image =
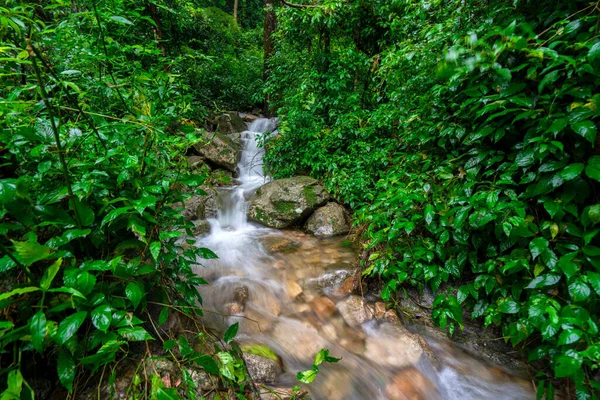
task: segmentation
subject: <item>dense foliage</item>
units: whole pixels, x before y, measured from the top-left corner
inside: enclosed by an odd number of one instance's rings
[[[206,283],[191,270],[199,259],[216,257],[210,250],[187,245],[192,226],[180,213],[182,200],[193,194],[203,194],[199,187],[207,177],[190,171],[185,156],[187,149],[200,139],[194,126],[215,106],[251,108],[261,72],[259,42],[251,41],[256,34],[241,31],[230,16],[215,8],[199,8],[188,2],[175,10],[164,4],[129,1],[56,1],[42,2],[5,2],[0,8],[0,235],[0,392],[3,399],[33,398],[32,377],[46,377],[58,382],[77,399],[85,388],[86,372],[97,373],[92,383],[104,377],[114,382],[115,362],[127,356],[138,342],[151,341],[168,357],[177,356],[180,367],[195,365],[220,378],[225,386],[237,389],[247,379],[236,347],[227,345],[235,335],[236,325],[226,332],[224,341],[213,349],[211,334],[198,327],[194,337],[161,335],[157,328],[175,313],[192,319],[201,312],[197,286]],[[130,388],[130,398],[195,398],[195,380],[184,370],[182,383],[177,389],[166,387],[159,376],[144,386],[135,377]],[[210,72],[212,68],[228,69],[227,82]]]
[[[306,6],[283,7],[278,10],[278,30],[267,90],[281,119],[280,135],[267,144],[269,170],[279,178],[305,172],[321,178],[338,199],[357,209],[356,217],[368,254],[364,273],[384,278],[383,297],[388,299],[404,285],[428,286],[438,293],[433,310],[434,319],[451,333],[463,323],[463,308],[488,325],[501,325],[504,339],[524,350],[537,369],[539,394],[552,399],[556,377],[572,379],[579,399],[598,398],[600,357],[598,320],[600,293],[600,207],[598,195],[600,176],[597,131],[600,109],[600,10],[596,1],[511,2],[375,0],[327,0]]]

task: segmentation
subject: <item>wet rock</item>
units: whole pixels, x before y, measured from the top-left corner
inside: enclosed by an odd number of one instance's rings
[[[358,327],[373,317],[372,312],[367,307],[364,298],[357,296],[352,296],[344,300],[340,301],[337,305],[338,310],[348,324],[353,327]]]
[[[315,328],[306,325],[301,322],[289,319],[283,319],[276,324],[273,330],[272,336],[274,343],[280,346],[283,351],[303,362],[308,362],[312,363],[316,354],[322,349],[327,348],[328,343],[318,332]]]
[[[313,287],[324,288],[322,289],[334,288],[342,284],[343,281],[352,275],[353,271],[345,270],[335,270],[326,273],[315,278],[307,279],[306,282],[307,285]]]
[[[285,269],[286,264],[285,263],[284,261],[280,260],[278,261],[276,261],[273,265],[274,268],[280,270]]]
[[[268,183],[257,190],[250,200],[248,212],[248,217],[252,220],[273,228],[284,228],[292,226],[310,215],[314,209],[328,200],[329,196],[323,186],[320,185],[317,180],[306,176],[299,176],[293,178],[277,180]]]
[[[186,219],[192,220],[212,218],[216,218],[218,205],[217,202],[217,193],[212,189],[204,186],[200,188],[208,194],[193,196],[186,200],[183,205],[184,209],[182,213]],[[176,203],[173,207],[181,207],[181,203]]]
[[[260,356],[255,354],[248,353],[244,353],[244,359],[246,363],[247,369],[254,382],[261,383],[273,383],[281,373],[281,368],[278,361]]]
[[[400,321],[398,316],[394,310],[387,310],[384,315],[384,318],[390,322],[393,323],[399,323]]]
[[[348,371],[343,371],[335,370],[333,371],[328,371],[325,375],[323,382],[320,386],[319,390],[320,398],[331,400],[344,400],[352,397],[352,374]]]
[[[263,237],[262,241],[264,245],[268,250],[271,254],[278,253],[289,254],[294,252],[298,250],[300,246],[298,243],[282,236],[268,236],[264,238]]]
[[[289,279],[286,283],[286,291],[290,299],[294,300],[303,293],[303,290],[301,286],[294,280]]]
[[[229,136],[233,136],[247,130],[247,125],[237,112],[229,112],[222,115],[217,118],[217,131],[221,134]]]
[[[237,315],[242,314],[244,310],[244,306],[241,304],[235,302],[233,303],[225,303],[224,308],[225,314],[230,315]]]
[[[329,203],[324,206],[317,209],[308,220],[305,225],[305,229],[316,236],[323,237],[327,237],[340,235],[348,233],[350,229],[344,207],[336,203]]]
[[[207,220],[195,220],[194,223],[194,227],[192,231],[196,236],[203,235],[209,233],[211,229],[210,224]]]
[[[413,366],[424,360],[432,362],[435,360],[433,353],[425,340],[420,335],[413,333],[401,328],[393,329],[392,335],[385,335],[371,336],[367,337],[365,353],[366,357],[379,364],[390,367],[399,368],[409,366]]]
[[[412,367],[403,369],[397,373],[391,381],[386,387],[385,391],[388,399],[391,400],[435,400],[440,398],[439,394],[434,384],[418,370]]]
[[[250,123],[260,118],[259,116],[251,114],[240,114],[240,118],[241,117],[243,121]]]
[[[386,311],[386,307],[385,303],[381,302],[376,302],[374,306],[374,316],[376,319],[380,319],[385,317]]]
[[[336,307],[332,300],[324,296],[316,298],[310,304],[313,310],[322,321],[330,317],[335,313]]]
[[[215,164],[225,168],[231,171],[235,172],[237,167],[242,148],[241,144],[237,143],[227,136],[217,132],[212,133],[202,132],[202,141],[194,145],[196,152],[201,156]]]
[[[230,170],[216,169],[210,173],[209,179],[211,184],[218,187],[223,186],[228,186],[232,185],[234,173]]]
[[[188,165],[193,169],[200,166],[200,165],[204,164],[204,158],[200,156],[188,156],[187,159]]]
[[[243,285],[241,286],[237,286],[234,290],[234,294],[236,301],[242,305],[244,305],[246,302],[248,298],[249,294],[249,290],[247,286]]]
[[[239,318],[234,318],[239,324],[239,332],[250,335],[266,334],[272,331],[275,323],[275,318],[271,315],[261,310],[251,307],[247,307],[244,312],[244,316]]]
[[[341,285],[335,290],[334,294],[337,296],[344,297],[356,293],[359,287],[359,283],[360,277],[356,274],[345,279]]]

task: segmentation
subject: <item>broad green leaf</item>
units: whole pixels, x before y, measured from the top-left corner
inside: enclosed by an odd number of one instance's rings
[[[316,377],[317,376],[317,372],[313,370],[307,370],[302,372],[298,372],[297,377],[298,380],[303,383],[308,384],[312,383]]]
[[[17,264],[7,255],[6,255],[1,258],[0,259],[0,273],[3,273],[17,266]]]
[[[39,244],[35,242],[20,242],[12,241],[19,260],[22,263],[26,266],[29,266],[38,261],[46,259],[50,257],[52,253],[52,249],[46,246]]]
[[[215,360],[209,355],[203,354],[195,357],[193,357],[193,361],[197,364],[202,367],[210,374],[218,374],[219,370],[218,366]]]
[[[562,276],[554,274],[542,274],[533,279],[526,287],[526,289],[531,289],[544,287],[553,285],[559,282]]]
[[[238,331],[239,325],[240,324],[236,322],[227,328],[224,335],[224,340],[227,344],[228,343],[233,340],[236,335]]]
[[[600,273],[589,271],[591,272],[587,272],[587,278],[588,282],[592,287],[596,293],[600,296]]]
[[[600,42],[596,42],[590,49],[587,55],[588,59],[591,61],[593,61],[600,57]]]
[[[567,329],[562,332],[559,336],[558,343],[560,345],[568,345],[577,342],[582,336],[582,331],[577,329]]]
[[[160,312],[158,320],[159,326],[162,325],[167,322],[169,314],[169,311],[167,307],[163,307]]]
[[[58,359],[57,368],[58,374],[60,381],[65,388],[70,392],[72,391],[73,382],[75,377],[76,368],[76,364],[68,350],[64,349],[60,349],[58,355]]]
[[[574,163],[576,164],[571,164],[569,165],[559,172],[559,174],[565,181],[569,181],[579,176],[583,170],[584,170],[585,166],[583,163]]]
[[[87,315],[87,311],[81,311],[73,314],[69,316],[62,320],[58,327],[57,334],[57,340],[59,344],[63,344],[72,337],[83,323]]]
[[[64,232],[60,237],[56,237],[49,240],[46,244],[49,248],[56,249],[76,239],[87,236],[92,231],[89,229],[75,229],[73,230],[69,230]]]
[[[93,365],[97,368],[98,366],[106,364],[112,362],[115,358],[116,353],[120,350],[120,346],[121,346],[127,343],[123,341],[110,340],[101,347],[96,354],[79,359],[83,364],[89,365]]]
[[[533,259],[535,259],[540,255],[545,252],[549,250],[549,244],[548,240],[542,237],[535,239],[531,241],[529,246],[531,254]]]
[[[125,207],[123,207],[115,209],[109,212],[103,219],[101,223],[101,227],[113,221],[121,215],[122,215],[131,211],[133,207],[129,206]]]
[[[46,333],[46,317],[43,311],[39,311],[29,320],[29,325],[31,336],[31,341],[32,345],[38,352],[43,353],[43,344]]]
[[[92,324],[98,329],[103,332],[107,332],[108,328],[109,328],[112,321],[112,310],[110,306],[106,304],[97,307],[91,312],[91,316]]]
[[[574,301],[581,301],[586,300],[590,296],[591,292],[589,286],[580,279],[576,277],[568,286],[569,293]]]
[[[133,22],[126,18],[121,16],[111,16],[110,19],[118,23],[129,25],[133,25]]]
[[[587,176],[598,181],[600,181],[600,156],[593,156],[588,159],[588,164],[585,170]]]
[[[96,277],[88,272],[86,271],[81,271],[77,276],[75,288],[85,296],[91,293],[94,288],[96,284]]]
[[[582,360],[579,358],[571,357],[573,356],[562,355],[557,358],[555,368],[554,367],[556,377],[559,378],[570,376],[577,372],[581,366]]]
[[[199,248],[196,250],[199,256],[203,259],[218,259],[218,257],[214,252],[209,249],[205,248]]]
[[[511,299],[503,299],[498,302],[500,312],[508,314],[516,314],[520,309],[519,305],[513,300]]]
[[[570,127],[578,134],[586,139],[591,143],[594,144],[596,138],[597,132],[597,128],[595,124],[589,120],[584,121],[574,124]]]
[[[62,258],[59,258],[56,262],[46,269],[42,278],[40,281],[40,287],[44,292],[48,291],[59,269],[62,264]]]
[[[161,246],[161,242],[157,241],[150,243],[150,253],[151,253],[154,260],[158,261],[159,253],[160,255]]]
[[[424,214],[425,220],[428,226],[429,225],[430,225],[434,219],[435,213],[434,207],[430,204],[429,204],[425,207]]]
[[[134,306],[134,309],[136,309],[140,303],[144,295],[144,293],[142,287],[138,284],[134,282],[130,282],[126,287],[125,292],[126,296],[130,299]]]

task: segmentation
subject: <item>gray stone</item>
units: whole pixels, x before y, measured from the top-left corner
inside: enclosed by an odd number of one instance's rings
[[[202,235],[209,233],[211,229],[210,224],[207,220],[198,220],[194,221],[194,228],[192,232],[197,236]]]
[[[217,197],[217,193],[212,189],[205,187],[201,187],[208,195],[203,195],[193,196],[184,202],[184,209],[182,213],[187,219],[192,220],[212,218],[216,218],[218,206]],[[179,202],[176,206],[182,206]]]
[[[274,383],[277,378],[281,373],[281,368],[278,361],[267,358],[254,354],[248,353],[244,353],[244,357],[249,375],[251,376],[254,382],[261,383]]]
[[[316,236],[323,237],[327,237],[345,234],[350,231],[350,227],[348,223],[345,208],[336,203],[328,203],[328,204],[316,210],[308,220],[305,225],[305,229]]]
[[[194,145],[196,152],[201,156],[215,164],[234,172],[236,171],[238,161],[241,153],[242,147],[240,143],[233,140],[228,136],[217,132],[211,133],[199,131],[202,137],[202,141]]]
[[[348,324],[353,327],[357,327],[361,325],[365,322],[372,319],[373,315],[372,311],[367,308],[364,298],[357,296],[351,296],[337,303],[337,307],[340,313]]]
[[[229,112],[222,115],[217,118],[217,132],[224,135],[228,136],[235,141],[241,144],[241,136],[240,134],[248,129],[247,125],[237,112]]]
[[[250,200],[248,212],[248,217],[252,220],[273,228],[286,228],[294,225],[310,215],[315,208],[326,202],[330,198],[324,187],[319,184],[317,180],[306,176],[298,176],[293,178],[277,180],[266,184],[257,190]]]

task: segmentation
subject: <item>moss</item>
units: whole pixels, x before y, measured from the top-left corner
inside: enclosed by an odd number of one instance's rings
[[[273,203],[274,207],[277,212],[284,213],[288,213],[292,211],[296,208],[296,204],[295,202],[287,201],[278,201]]]
[[[310,206],[313,206],[317,204],[317,196],[316,198],[315,190],[313,186],[305,186],[303,189],[303,193],[306,200]]]
[[[246,353],[254,354],[264,358],[270,359],[278,362],[278,357],[271,349],[266,346],[258,344],[250,345],[241,346],[242,351]]]

